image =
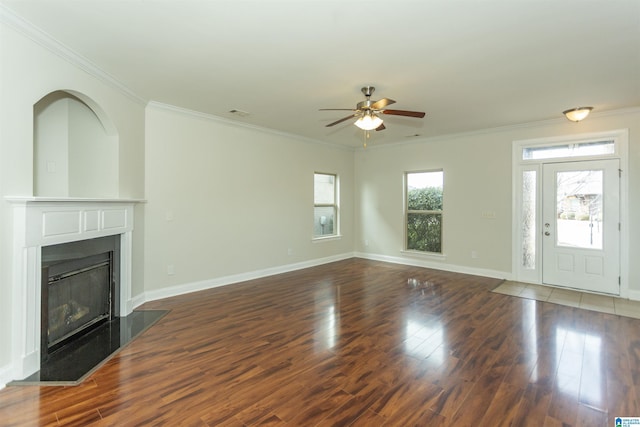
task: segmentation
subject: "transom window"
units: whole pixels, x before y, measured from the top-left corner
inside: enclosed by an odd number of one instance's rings
[[[338,185],[338,178],[336,174],[314,173],[314,221],[313,234],[315,238],[330,236],[336,236],[338,233]]]
[[[522,150],[522,160],[532,160],[553,159],[579,157],[592,156],[598,156],[610,154],[614,154],[615,150],[615,144],[613,140],[604,140],[606,141],[584,142],[542,146],[524,147]]]
[[[405,197],[406,201],[405,210],[406,250],[436,253],[442,253],[443,192],[443,170],[436,171],[410,172],[405,173]]]

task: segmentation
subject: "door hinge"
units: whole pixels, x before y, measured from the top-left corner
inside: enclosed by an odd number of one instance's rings
[[[621,231],[621,224],[619,221],[618,226],[618,230]]]
[[[623,176],[622,175],[622,169],[619,169],[619,177]]]
[[[618,283],[620,287],[621,284],[621,276],[618,277]]]

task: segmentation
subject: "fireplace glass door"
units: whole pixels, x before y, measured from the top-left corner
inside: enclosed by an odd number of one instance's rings
[[[110,319],[112,298],[112,253],[108,252],[58,264],[47,269],[48,273],[47,285],[45,290],[47,305],[46,309],[47,347],[50,351],[63,344],[69,338],[102,321]]]

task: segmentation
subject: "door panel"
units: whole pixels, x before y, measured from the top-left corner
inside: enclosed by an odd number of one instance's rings
[[[619,295],[619,166],[619,160],[601,160],[577,162],[543,164],[543,237],[543,283]]]

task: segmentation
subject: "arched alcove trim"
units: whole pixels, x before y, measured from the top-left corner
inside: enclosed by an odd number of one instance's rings
[[[88,106],[96,116],[103,127],[107,136],[117,136],[118,134],[117,128],[104,109],[95,101],[90,97],[81,92],[69,89],[61,89],[61,90],[52,92],[41,99],[42,99],[54,92],[63,92],[77,99]]]

